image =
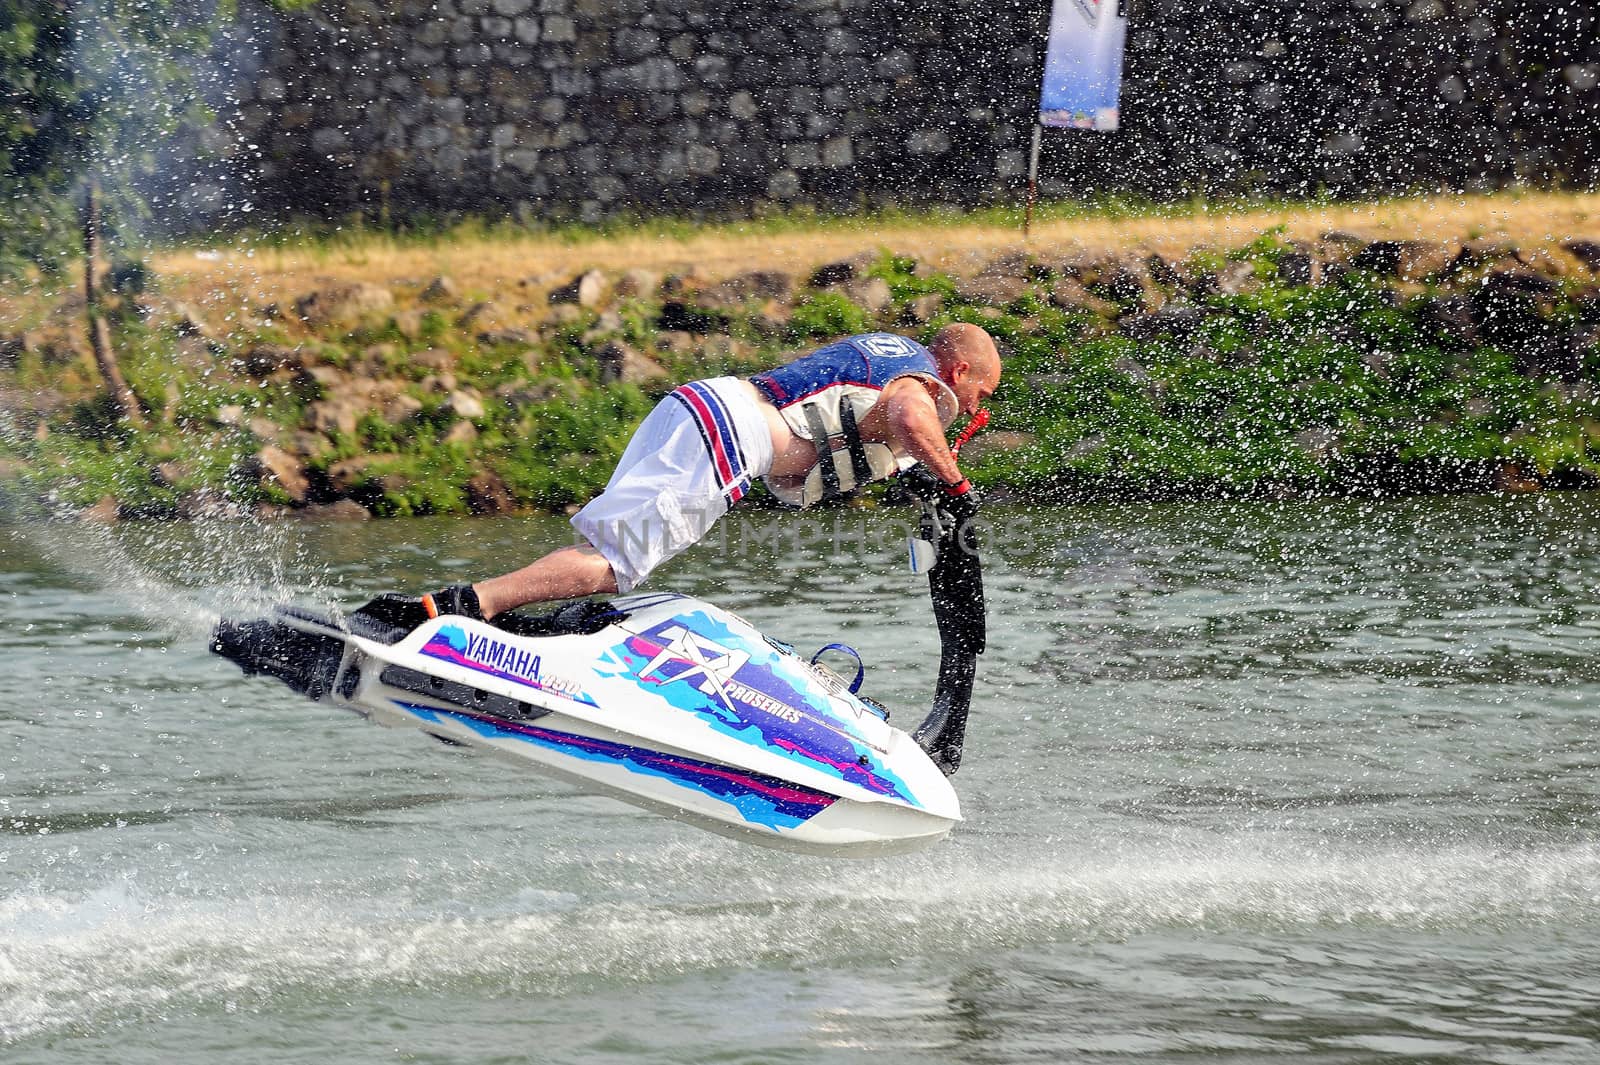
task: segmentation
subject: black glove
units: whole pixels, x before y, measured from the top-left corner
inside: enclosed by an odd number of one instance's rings
[[[922,502],[932,500],[943,493],[943,484],[927,467],[919,463],[899,473],[898,483],[915,498]]]
[[[979,494],[965,478],[957,486],[944,485],[933,502],[941,524],[947,531],[947,536],[959,536],[963,544],[970,550],[976,550],[977,545],[971,524],[978,511],[981,501]]]

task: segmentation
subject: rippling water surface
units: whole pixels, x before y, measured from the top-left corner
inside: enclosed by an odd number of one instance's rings
[[[1600,1059],[1600,497],[1573,494],[1507,499],[1112,507],[990,512],[990,634],[960,787],[968,820],[944,844],[910,857],[826,861],[745,846],[308,703],[203,653],[216,614],[248,610],[295,592],[347,606],[384,587],[414,589],[500,570],[566,538],[559,521],[423,521],[344,526],[230,524],[91,527],[15,519],[1,527],[0,776],[0,1058],[9,1063],[566,1062],[1284,1061],[1593,1062]],[[937,646],[924,586],[902,571],[898,513],[816,518],[754,514],[663,571],[653,585],[707,596],[803,648],[843,638],[869,660],[868,690],[913,723],[929,698]]]

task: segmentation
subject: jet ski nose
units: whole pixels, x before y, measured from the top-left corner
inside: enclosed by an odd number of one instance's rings
[[[224,619],[218,623],[211,636],[210,650],[240,666],[247,675],[253,675],[262,671],[256,663],[276,626],[266,620],[239,621]]]
[[[209,649],[239,666],[246,675],[265,674],[281,680],[292,689],[319,701],[331,690],[343,656],[344,642],[333,637],[305,631],[268,619],[237,621],[225,619],[218,624],[212,635]]]

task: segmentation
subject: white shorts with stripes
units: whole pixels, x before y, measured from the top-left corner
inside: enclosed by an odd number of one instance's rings
[[[687,383],[664,398],[637,428],[604,491],[572,517],[571,523],[610,563],[621,591],[630,592],[661,564],[697,542],[748,490],[753,480],[766,474],[774,460],[770,432],[751,386],[735,377]]]

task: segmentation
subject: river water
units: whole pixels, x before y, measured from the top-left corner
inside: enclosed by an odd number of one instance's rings
[[[719,1062],[1315,1061],[1593,1062],[1600,1059],[1600,496],[1095,507],[990,513],[990,632],[959,789],[967,820],[943,844],[911,856],[838,861],[755,849],[308,702],[204,653],[212,618],[298,592],[347,606],[384,587],[417,589],[509,567],[566,538],[558,520],[87,526],[15,518],[1,528],[0,769],[0,1061],[32,1063]],[[803,649],[843,638],[870,664],[867,689],[912,724],[929,698],[937,646],[924,586],[902,570],[897,512],[813,520],[757,513],[668,567],[652,585],[712,598]]]

